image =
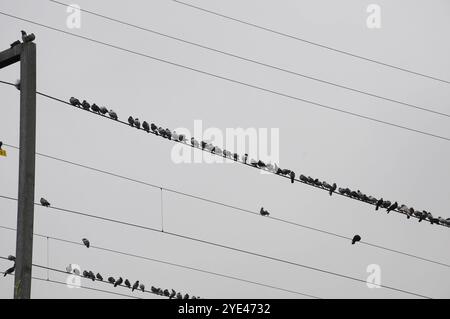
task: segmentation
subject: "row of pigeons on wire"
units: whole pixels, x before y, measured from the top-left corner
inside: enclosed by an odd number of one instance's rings
[[[434,217],[429,211],[421,210],[417,210],[404,204],[399,205],[397,201],[392,202],[384,199],[366,195],[359,190],[356,191],[349,188],[338,188],[336,183],[330,184],[325,181],[320,181],[319,179],[300,174],[299,180],[304,183],[329,191],[330,197],[333,193],[338,192],[342,195],[374,205],[377,211],[381,208],[386,209],[387,213],[394,211],[405,214],[408,219],[412,216],[418,218],[419,222],[426,220],[433,224],[439,224],[445,226],[450,227],[450,218]],[[192,147],[199,148],[235,161],[239,161],[245,164],[277,174],[289,178],[293,184],[296,176],[294,171],[278,167],[277,164],[265,163],[260,160],[249,159],[247,154],[241,156],[204,141],[199,142],[192,136],[190,142]],[[146,121],[141,122],[138,118],[129,115],[128,124],[132,127],[143,130],[148,133],[152,132],[156,135],[172,140],[188,144],[188,141],[185,135],[177,133],[167,128],[163,128],[152,123],[150,124]],[[81,101],[75,97],[71,97],[69,101],[71,105],[89,111],[105,116],[109,116],[112,119],[118,121],[119,118],[116,112],[103,106],[99,106],[94,103],[92,105],[85,100]]]
[[[178,292],[173,289],[170,290],[157,287],[151,286],[150,291],[151,293],[162,296],[167,297],[170,299],[200,299],[200,297],[195,296],[191,296],[187,293],[183,295],[181,292]],[[129,288],[133,292],[136,290],[146,292],[144,284],[137,280],[133,284],[127,279],[124,280],[122,277],[116,278],[111,276],[107,278],[107,282],[115,287],[120,286]],[[85,278],[89,279],[93,281],[100,281],[105,282],[104,278],[100,273],[94,274],[94,272],[90,270],[84,270],[81,274],[79,269],[70,264],[66,267],[66,271]]]

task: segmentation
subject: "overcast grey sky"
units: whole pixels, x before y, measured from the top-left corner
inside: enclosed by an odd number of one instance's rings
[[[432,212],[435,216],[450,217],[450,142],[323,109],[109,48],[0,15],[0,49],[5,49],[20,36],[20,29],[35,33],[38,53],[38,90],[65,99],[73,96],[113,108],[124,121],[130,115],[171,128],[183,127],[193,131],[194,120],[203,120],[203,128],[280,128],[280,166],[331,182]],[[357,232],[365,241],[450,264],[450,230],[396,214],[376,213],[370,205],[337,196],[331,197],[316,189],[234,164],[174,164],[171,159],[172,143],[37,96],[37,151],[255,211],[264,206],[274,216],[352,237]],[[334,1],[188,0],[192,4],[387,63],[450,80],[450,47],[448,42],[450,27],[450,3],[444,0],[422,1]],[[445,113],[450,113],[450,85],[374,64],[239,24],[166,0],[136,1],[76,0],[80,7],[228,52]],[[346,240],[164,192],[164,224],[166,230],[356,277],[367,279],[366,266],[377,263],[381,268],[381,283],[436,298],[450,298],[450,268],[362,245],[352,245]],[[82,13],[81,29],[67,30],[65,8],[45,0],[1,0],[1,11],[220,75],[408,127],[450,137],[450,119],[258,66]],[[408,298],[412,296],[383,289],[370,289],[362,283],[160,234],[35,207],[35,229],[37,233],[78,241],[87,236],[91,244],[200,268],[326,298]],[[97,250],[54,241],[34,238],[34,263],[45,265],[63,270],[71,262],[103,274],[141,280],[148,288],[152,285],[210,298],[298,298],[298,295]],[[39,157],[36,161],[36,199],[45,196],[53,205],[157,228],[161,226],[159,190]],[[18,146],[19,95],[16,89],[1,85],[0,141]],[[109,294],[33,281],[32,298],[115,298]],[[17,197],[18,152],[7,147],[8,157],[0,157],[0,194]],[[1,199],[1,226],[16,227],[16,203]],[[15,254],[15,233],[0,228],[0,256]],[[372,2],[381,6],[382,29],[366,28],[367,8]],[[0,279],[0,298],[12,298],[13,276]],[[0,80],[15,81],[20,73],[17,65],[0,71]],[[65,281],[65,275],[50,273],[50,279]],[[110,289],[83,279],[84,286]],[[35,268],[34,275],[46,278],[46,272]],[[0,260],[0,269],[5,270],[10,263]],[[153,298],[154,295],[135,293],[138,297]],[[116,287],[117,292],[130,293]]]

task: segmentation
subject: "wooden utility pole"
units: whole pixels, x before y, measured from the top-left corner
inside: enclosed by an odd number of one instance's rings
[[[14,287],[14,299],[29,299],[31,292],[32,268],[33,240],[34,208],[35,168],[36,118],[36,45],[32,42],[27,42],[14,45],[13,47],[0,53],[0,69],[8,66],[14,63],[20,62],[20,142],[19,165],[17,232],[16,243],[15,278]]]

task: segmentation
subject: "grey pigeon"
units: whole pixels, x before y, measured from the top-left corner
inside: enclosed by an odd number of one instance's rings
[[[156,133],[158,132],[158,130],[157,126],[153,123],[151,123],[150,127],[153,132]]]
[[[90,243],[88,239],[84,238],[83,237],[82,241],[84,245],[88,248],[90,247]]]
[[[236,153],[234,153],[233,156],[234,160],[237,161],[239,160],[239,155]]]
[[[134,123],[135,127],[139,129],[140,129],[141,125],[141,124],[138,118],[135,118]]]
[[[115,283],[115,279],[113,277],[109,277],[108,280],[109,283],[114,284]]]
[[[179,291],[176,296],[177,299],[182,299],[183,297]]]
[[[83,100],[82,104],[81,105],[83,109],[88,110],[89,110],[91,106],[90,105],[86,100]]]
[[[165,289],[163,292],[163,294],[164,296],[169,297],[170,295],[170,293],[168,289]]]
[[[89,278],[90,276],[89,272],[85,270],[83,272],[83,277]]]
[[[128,288],[131,288],[131,284],[127,278],[124,283]]]
[[[41,198],[40,201],[41,205],[45,207],[50,207],[50,204],[45,198]]]
[[[186,293],[184,297],[184,299],[189,299],[189,295]]]
[[[116,287],[122,284],[123,282],[123,280],[121,276],[114,284],[114,287]]]
[[[35,40],[35,35],[33,33],[29,34],[28,34],[23,30],[21,31],[22,37],[23,44],[24,43],[31,42]]]
[[[94,103],[91,105],[91,110],[96,113],[100,113],[100,109],[98,105]]]
[[[191,137],[191,145],[194,147],[198,148],[199,146],[199,145],[198,141],[193,138],[195,137]]]
[[[135,122],[134,123],[134,118],[131,116],[129,116],[128,121],[129,125],[133,127]]]
[[[291,171],[290,173],[290,177],[291,183],[294,183],[295,177],[295,172]]]
[[[111,118],[115,120],[118,120],[118,116],[116,112],[114,112],[111,108],[108,113],[110,117]]]
[[[352,245],[355,244],[355,243],[360,241],[361,239],[362,238],[358,235],[355,235],[352,240]]]
[[[96,279],[100,281],[103,281],[103,278],[100,273],[97,273],[96,275]]]
[[[397,209],[398,205],[398,204],[399,203],[395,202],[390,206],[388,207],[387,212],[388,213],[393,210]]]
[[[333,183],[333,184],[329,190],[329,195],[332,196],[333,192],[335,192],[337,188],[337,184],[335,183]]]
[[[89,271],[89,279],[90,277],[93,282],[94,280],[95,282],[96,278],[95,274],[91,271]]]
[[[269,216],[270,215],[268,211],[266,210],[264,210],[263,206],[260,211],[260,215],[263,216]]]
[[[140,284],[139,287],[139,289],[143,292],[145,292],[145,285],[144,284]]]
[[[382,205],[384,201],[383,202],[383,198],[380,198],[376,203],[375,211],[376,210],[378,210],[381,205]]]
[[[15,261],[16,259],[16,257],[12,255],[10,255],[6,258],[10,261]]]
[[[4,273],[4,277],[6,277],[6,275],[11,274],[15,271],[15,263],[11,268],[7,269]]]
[[[99,108],[99,110],[101,114],[106,115],[108,113],[108,109],[106,107],[102,106]]]
[[[246,165],[247,162],[248,156],[248,154],[244,154],[243,161]]]
[[[142,124],[143,129],[148,133],[150,132],[150,127],[148,123],[149,122],[144,121]]]
[[[69,101],[71,105],[79,107],[80,105],[81,107],[81,105],[80,101],[76,98],[75,97],[71,97]]]
[[[137,281],[133,284],[132,288],[132,292],[137,289],[139,288],[139,281]]]
[[[171,294],[170,292],[169,299],[170,299],[174,298],[176,295],[176,291],[172,289],[171,290]]]

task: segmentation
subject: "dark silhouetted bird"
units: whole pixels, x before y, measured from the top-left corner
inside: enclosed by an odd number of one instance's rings
[[[110,117],[111,118],[115,120],[118,120],[118,117],[116,112],[114,112],[111,108],[108,113]]]
[[[246,155],[245,153],[243,157],[243,161],[246,165],[248,157],[248,156],[247,152]]]
[[[361,239],[362,238],[358,235],[355,235],[352,240],[352,245],[355,244],[355,243],[360,241]]]
[[[172,289],[171,290],[171,294],[170,292],[169,299],[170,299],[174,298],[176,295],[176,291]]]
[[[88,248],[90,247],[90,243],[88,239],[84,238],[83,237],[82,241],[84,245]]]
[[[151,123],[150,126],[151,130],[155,133],[158,133],[158,129],[156,125],[153,123]]]
[[[335,192],[337,188],[337,184],[335,183],[333,183],[333,184],[329,190],[329,195],[332,196],[333,192]]]
[[[182,299],[183,297],[181,293],[179,291],[176,296],[177,299]]]
[[[134,118],[131,116],[129,116],[128,121],[129,125],[133,127],[135,122],[134,123]]]
[[[89,278],[90,276],[89,272],[85,270],[83,272],[83,277]]]
[[[183,134],[179,134],[178,139],[178,141],[185,143],[186,143],[186,136]]]
[[[133,284],[132,288],[132,292],[137,289],[139,288],[139,281],[137,281]]]
[[[100,109],[98,105],[94,103],[91,105],[91,110],[96,113],[100,113]]]
[[[186,293],[184,297],[184,299],[189,299],[189,295]]]
[[[123,278],[122,277],[118,277],[120,278],[114,283],[114,287],[116,287],[122,284],[123,282]]]
[[[234,153],[233,156],[234,160],[237,161],[239,160],[239,155],[236,153]]]
[[[50,207],[50,204],[45,198],[41,198],[40,201],[41,205],[45,207]]]
[[[131,284],[127,278],[124,283],[128,288],[131,288]]]
[[[33,33],[29,34],[28,34],[23,30],[21,30],[22,39],[23,43],[26,43],[31,42],[35,40],[35,35]]]
[[[378,210],[381,205],[382,205],[384,201],[383,202],[383,198],[380,198],[376,203],[375,211],[376,210]]]
[[[163,292],[163,294],[164,296],[169,297],[170,295],[170,293],[168,289],[165,289]]]
[[[295,177],[295,172],[291,171],[290,173],[290,177],[291,183],[294,183]]]
[[[270,215],[269,212],[262,207],[260,210],[260,215],[264,216],[268,216]]]
[[[109,283],[114,284],[115,283],[115,279],[113,277],[109,277],[108,280]]]
[[[11,268],[7,269],[4,273],[4,277],[7,275],[12,274],[15,270],[15,263]]]
[[[251,158],[250,163],[251,165],[255,167],[258,167],[258,162],[256,160],[252,159]]]
[[[134,124],[136,128],[140,129],[141,125],[141,124],[138,118],[135,118],[134,120]]]
[[[139,289],[143,292],[145,292],[145,285],[144,284],[140,284],[139,287]]]
[[[387,208],[387,213],[388,213],[393,210],[397,209],[398,205],[397,201],[396,203],[395,201],[392,205]]]
[[[10,261],[15,261],[16,259],[16,257],[12,255],[10,255],[6,258]]]
[[[22,43],[18,40],[14,41],[14,42],[10,44],[11,49],[12,48],[17,45],[21,44]]]
[[[263,162],[264,161],[258,160],[257,164],[259,168],[265,168],[266,166],[267,165]]]
[[[144,121],[142,124],[143,129],[148,133],[150,132],[150,127],[148,123],[149,122]]]
[[[103,106],[99,107],[99,110],[101,114],[105,115],[109,112],[107,108]]]
[[[78,107],[82,105],[81,104],[80,101],[76,98],[75,97],[71,97],[69,101],[71,105]]]
[[[103,281],[103,278],[100,273],[97,273],[96,275],[96,279],[100,281]]]
[[[82,104],[82,108],[86,110],[89,110],[90,108],[90,104],[85,100],[83,100]]]
[[[191,145],[194,147],[198,148],[199,146],[199,145],[198,141],[193,138],[195,137],[191,137]]]
[[[89,271],[89,279],[90,277],[93,282],[94,280],[95,282],[96,278],[95,274],[91,271]]]
[[[391,206],[391,201],[387,200],[388,201],[384,201],[382,207],[387,209],[388,208]]]
[[[152,286],[151,287],[151,292],[156,293],[157,293],[158,289],[156,287]]]

